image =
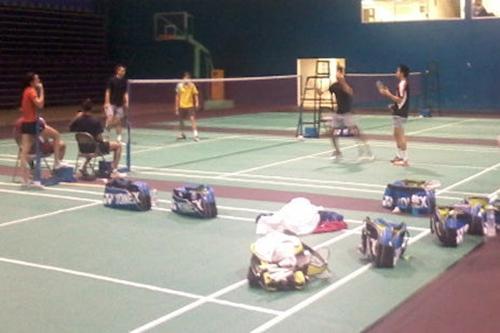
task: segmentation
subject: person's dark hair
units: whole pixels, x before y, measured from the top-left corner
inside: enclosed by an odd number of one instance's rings
[[[337,71],[343,74],[345,73],[345,71],[344,67],[340,66],[337,66]]]
[[[125,67],[123,64],[117,64],[115,67],[114,72],[115,70],[115,74],[117,73],[120,68],[126,69],[126,65]]]
[[[93,103],[91,99],[89,98],[88,98],[84,100],[81,105],[81,111],[86,112],[91,112],[93,108]]]
[[[410,73],[410,71],[409,67],[403,64],[400,64],[398,67],[398,68],[405,78],[409,78],[408,77]]]
[[[191,73],[189,71],[185,71],[184,73],[183,71],[182,78],[191,77]]]
[[[22,81],[22,90],[23,90],[30,86],[32,82],[35,78],[36,73],[32,72],[27,72],[29,73],[26,73]]]

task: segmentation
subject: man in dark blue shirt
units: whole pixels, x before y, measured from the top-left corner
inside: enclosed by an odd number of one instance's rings
[[[99,119],[92,115],[93,104],[91,100],[87,99],[82,104],[82,106],[76,117],[72,120],[69,127],[71,132],[86,132],[93,136],[96,141],[97,140],[99,152],[103,154],[108,154],[113,151],[113,159],[112,166],[114,175],[118,175],[117,170],[121,156],[122,148],[120,142],[114,141],[104,141],[102,137],[103,127]]]
[[[352,104],[354,92],[352,88],[345,79],[345,72],[343,67],[338,66],[336,76],[337,81],[329,87],[329,92],[335,96],[337,107],[336,113],[333,114],[332,123],[332,141],[335,150],[332,155],[332,159],[340,159],[342,155],[338,142],[339,131],[348,130],[350,134],[359,140],[359,160],[373,160],[374,158],[365,136],[361,132],[353,118],[352,111]]]

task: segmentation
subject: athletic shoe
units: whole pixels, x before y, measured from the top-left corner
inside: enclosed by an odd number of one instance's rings
[[[24,183],[21,185],[21,189],[26,190],[42,190],[46,188],[38,181],[31,181],[31,180],[26,183]]]
[[[121,143],[122,141],[122,135],[117,135],[117,141]]]
[[[394,164],[397,162],[402,161],[404,160],[400,157],[398,156],[396,156],[391,160],[389,161]]]
[[[365,161],[373,161],[375,160],[375,156],[371,153],[365,153],[360,155],[359,155],[357,160],[360,162]]]
[[[343,157],[341,152],[334,151],[329,159],[338,161],[342,159],[342,157]]]
[[[192,139],[196,142],[199,142],[200,140],[198,136],[196,136]]]
[[[55,164],[54,163],[53,169],[56,170],[57,170],[64,167],[72,167],[68,164],[63,162],[59,162]]]
[[[402,160],[395,161],[393,164],[397,166],[399,166],[408,167],[409,165],[408,160],[404,160],[400,159]]]
[[[176,139],[177,140],[185,140],[187,139],[185,134],[183,133],[179,135],[178,135]]]

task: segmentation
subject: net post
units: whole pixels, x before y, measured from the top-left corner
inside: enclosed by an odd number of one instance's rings
[[[129,172],[131,171],[131,128],[129,120],[130,106],[130,91],[131,87],[130,82],[127,81],[128,106],[125,111],[125,121],[127,130],[127,134],[126,155],[126,171]]]
[[[35,149],[36,155],[35,160],[35,164],[34,181],[38,183],[41,183],[41,149],[39,140],[40,136],[41,129],[40,128],[40,111],[41,110],[37,109],[36,119],[35,130]]]

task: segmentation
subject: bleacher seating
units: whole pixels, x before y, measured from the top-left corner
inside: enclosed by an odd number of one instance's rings
[[[42,9],[0,6],[0,72],[0,108],[8,108],[17,107],[19,103],[20,82],[25,72],[32,71],[39,73],[44,83],[46,94],[46,105],[67,105],[78,104],[82,99],[89,97],[98,101],[102,100],[106,78],[111,74],[112,66],[107,59],[106,44],[105,21],[103,16],[87,12],[53,11]]]

